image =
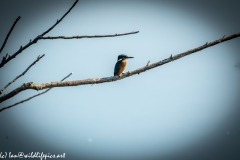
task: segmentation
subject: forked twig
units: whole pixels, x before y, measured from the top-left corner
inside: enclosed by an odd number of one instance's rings
[[[75,2],[67,12],[62,16],[60,20],[56,20],[58,21],[51,27],[40,35],[36,37],[32,40],[30,40],[30,42],[24,46],[20,46],[19,50],[14,53],[15,54],[3,56],[2,61],[0,63],[0,68],[4,66],[7,63],[14,58],[24,50],[31,46],[32,45],[38,42],[38,40],[45,39],[73,39],[90,38],[96,38],[111,37],[122,36],[131,34],[135,34],[139,32],[140,31],[134,31],[126,33],[117,34],[105,35],[101,35],[85,36],[74,36],[70,37],[64,36],[49,37],[51,36],[44,37],[44,35],[51,31],[56,25],[60,23],[67,14],[71,11],[78,1],[78,0],[75,1]]]
[[[48,89],[47,90],[35,95],[23,100],[16,103],[8,106],[6,107],[1,108],[0,111],[1,112],[6,109],[8,109],[21,103],[23,103],[30,100],[31,99],[46,93],[53,88],[50,88]],[[63,78],[61,81],[63,81],[67,78],[73,74],[71,72],[70,74]]]
[[[14,58],[24,50],[30,46],[35,43],[38,43],[36,42],[40,39],[38,38],[41,37],[46,34],[50,31],[67,15],[76,4],[79,1],[77,0],[75,2],[69,10],[62,16],[60,20],[59,20],[51,27],[46,31],[44,32],[40,35],[36,37],[32,40],[30,40],[30,42],[24,46],[20,46],[19,50],[14,53],[13,55],[5,56],[3,58],[0,64],[0,68],[4,66],[7,63]]]
[[[46,55],[44,53],[41,57],[40,54],[35,61],[31,64],[29,66],[24,72],[19,75],[14,79],[10,82],[4,87],[0,90],[0,94],[2,94],[2,93],[5,89],[19,78],[25,74],[32,66],[42,58]]]

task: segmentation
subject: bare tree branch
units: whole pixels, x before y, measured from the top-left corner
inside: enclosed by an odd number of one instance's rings
[[[122,36],[131,34],[135,34],[139,32],[140,31],[135,31],[131,32],[119,34],[103,35],[95,35],[89,36],[85,35],[81,36],[73,36],[69,37],[65,36],[58,36],[50,37],[52,36],[44,37],[39,37],[39,39],[75,39],[90,38],[96,38],[111,37]]]
[[[4,87],[0,90],[0,94],[2,94],[2,93],[5,89],[19,78],[25,74],[35,63],[36,65],[36,61],[37,62],[46,55],[44,53],[41,57],[40,54],[35,61],[22,73],[19,75],[14,79],[10,82]]]
[[[73,39],[90,38],[96,38],[109,37],[122,36],[132,34],[138,33],[140,31],[134,31],[126,33],[119,34],[107,35],[103,35],[85,36],[76,36],[68,37],[64,36],[50,37],[42,37],[46,34],[52,30],[56,25],[60,23],[63,19],[72,9],[76,4],[79,1],[77,0],[75,2],[67,12],[62,16],[60,20],[56,20],[58,21],[51,27],[48,30],[44,32],[40,35],[36,37],[32,40],[30,40],[30,42],[24,46],[20,46],[19,50],[17,51],[12,55],[6,54],[6,56],[3,56],[2,60],[0,64],[0,68],[4,66],[7,63],[14,58],[24,50],[31,46],[32,45],[36,43],[37,43],[38,40],[43,39]],[[16,21],[14,24],[15,27],[15,24],[17,21],[16,19]],[[11,34],[11,30],[12,30],[11,28],[10,32]],[[5,46],[5,43],[4,44]]]
[[[18,19],[19,21],[21,17],[19,15],[18,17],[15,21],[10,30],[6,37],[4,42],[0,50],[0,55],[2,51],[11,33],[15,26],[18,21]]]
[[[38,41],[38,40],[45,39],[73,39],[90,38],[96,38],[111,37],[122,36],[126,35],[135,34],[139,32],[140,31],[136,31],[132,32],[118,34],[106,35],[101,35],[85,36],[76,36],[68,37],[64,36],[50,37],[51,36],[45,37],[40,36],[36,37],[33,41],[31,41],[26,45],[22,47],[21,45],[20,48],[16,53],[15,53],[11,56],[7,54],[7,55],[3,57],[2,62],[0,64],[0,68],[4,66],[9,61],[14,58],[20,53],[27,48]]]
[[[32,82],[25,83],[19,87],[7,94],[1,97],[0,98],[0,103],[10,98],[23,91],[27,89],[41,90],[43,89],[57,87],[76,86],[90,84],[95,84],[102,83],[111,82],[123,79],[130,76],[141,73],[154,68],[165,64],[191,54],[207,48],[225,41],[236,38],[240,36],[240,32],[237,33],[229,36],[225,36],[221,38],[214,41],[210,42],[198,47],[176,55],[174,56],[171,55],[170,57],[161,61],[159,61],[155,63],[149,64],[141,68],[139,68],[135,70],[124,73],[121,77],[115,76],[111,77],[99,78],[92,78],[81,80],[70,81],[58,82],[54,82],[39,84],[35,84]]]
[[[6,56],[4,56],[0,64],[0,68],[4,66],[7,63],[14,58],[24,50],[30,46],[35,43],[38,43],[36,42],[40,39],[38,38],[43,36],[53,29],[57,24],[61,22],[63,18],[67,15],[76,4],[79,1],[77,0],[75,2],[69,10],[62,16],[60,20],[56,20],[58,21],[51,27],[46,31],[44,32],[40,35],[36,37],[35,37],[33,41],[30,40],[30,42],[24,46],[20,46],[19,50],[12,55]]]
[[[0,111],[1,112],[6,109],[8,109],[21,103],[23,103],[30,100],[31,99],[46,93],[53,88],[50,88],[48,89],[47,90],[35,95],[23,100],[16,103],[8,106],[6,107],[1,108]],[[63,81],[67,78],[73,74],[71,72],[70,74],[63,78],[61,81]]]
[[[57,24],[61,22],[64,17],[69,13],[76,4],[78,1],[79,0],[76,0],[70,9],[62,16],[60,20],[56,20],[58,21],[51,27],[46,31],[45,32],[40,35],[43,36],[53,29]]]

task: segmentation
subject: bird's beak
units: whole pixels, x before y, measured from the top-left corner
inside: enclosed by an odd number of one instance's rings
[[[126,57],[129,58],[135,58],[133,57]]]

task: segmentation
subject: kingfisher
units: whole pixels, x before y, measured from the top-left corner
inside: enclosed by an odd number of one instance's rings
[[[134,58],[135,57],[131,57],[124,54],[122,54],[118,56],[118,60],[115,66],[114,71],[114,76],[119,76],[119,78],[122,74],[122,73],[126,67],[127,61],[126,63],[126,59],[130,58]]]

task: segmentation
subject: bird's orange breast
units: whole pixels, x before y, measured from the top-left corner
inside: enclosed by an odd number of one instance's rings
[[[126,67],[127,62],[125,61],[127,60],[123,60],[118,62],[119,64],[118,65],[117,72],[114,74],[120,76]]]

